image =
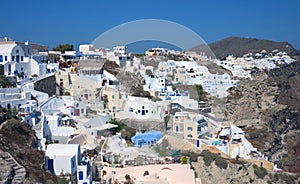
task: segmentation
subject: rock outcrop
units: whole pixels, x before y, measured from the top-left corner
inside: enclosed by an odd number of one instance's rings
[[[214,162],[209,166],[205,165],[205,163],[203,159],[203,157],[198,157],[198,161],[196,162],[192,162],[192,166],[195,170],[197,177],[200,178],[202,183],[205,184],[216,184],[214,183],[231,184],[249,183],[258,184],[266,184],[267,182],[268,181],[258,178],[255,174],[253,165],[248,163],[240,164],[235,164],[228,162],[228,165],[226,169],[221,168],[217,166]]]
[[[37,143],[35,135],[34,130],[30,129],[26,123],[23,123],[13,119],[7,121],[1,125],[0,134],[0,149],[4,152],[8,152],[13,157],[12,161],[17,162],[13,166],[14,172],[14,176],[20,178],[17,180],[23,183],[44,183],[48,180],[57,181],[56,177],[43,169],[44,161],[44,152],[36,149],[36,145]],[[22,176],[22,172],[24,175],[24,177],[19,177]]]
[[[240,86],[230,89],[226,104],[225,114],[227,119],[233,122],[237,125],[243,128],[249,141],[262,152],[266,155],[270,157],[271,161],[275,162],[278,166],[286,171],[300,173],[300,115],[300,85],[300,62],[295,62],[269,71],[259,71],[253,74],[253,80],[241,80]]]

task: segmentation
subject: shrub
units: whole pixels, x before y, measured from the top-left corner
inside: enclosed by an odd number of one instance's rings
[[[263,179],[268,173],[266,169],[262,167],[258,167],[257,165],[253,164],[254,170],[255,175],[259,178]]]
[[[131,180],[130,175],[126,174],[125,177],[126,180],[130,180],[130,178]]]
[[[186,151],[181,154],[184,156],[189,157],[190,162],[197,162],[198,161],[198,157],[201,155],[198,153],[197,153],[190,151]]]
[[[70,96],[71,94],[69,91],[65,92],[64,96],[65,95],[66,96]]]
[[[228,162],[223,158],[219,156],[215,158],[215,162],[216,166],[217,166],[222,169],[227,169],[228,165]]]
[[[183,158],[182,156],[182,164],[187,164],[188,159],[186,159],[188,158],[184,156]]]
[[[201,152],[200,156],[202,156],[205,164],[206,166],[210,166],[213,161],[215,161],[216,166],[217,166],[222,169],[226,169],[228,167],[228,163],[226,159],[223,158],[217,154],[213,153],[208,150],[205,150]]]
[[[281,177],[282,180],[289,184],[296,183],[297,183],[297,180],[299,176],[298,175],[286,174],[282,174]]]

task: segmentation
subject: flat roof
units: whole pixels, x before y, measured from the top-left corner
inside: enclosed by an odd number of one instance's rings
[[[56,155],[57,156],[70,156],[77,155],[78,151],[79,149],[80,151],[80,145],[78,144],[49,144],[47,147],[45,155],[48,156],[52,156]]]

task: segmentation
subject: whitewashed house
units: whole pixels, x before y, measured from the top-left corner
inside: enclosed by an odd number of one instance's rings
[[[31,100],[31,93],[29,92],[21,92],[23,91],[19,88],[0,88],[0,105],[1,107],[10,109],[17,108],[17,109],[21,106],[26,104],[27,102],[27,101]]]
[[[67,174],[76,174],[77,170],[77,166],[79,165],[81,161],[81,157],[80,146],[79,144],[49,144],[47,147],[45,154],[46,165],[48,170],[49,170],[56,175]]]
[[[45,48],[45,46],[40,46],[35,44],[31,44],[27,42],[19,42],[13,41],[7,38],[5,38],[0,40],[0,62],[4,67],[4,74],[8,76],[18,76],[23,79],[35,75],[42,76],[46,74],[46,70],[47,64],[43,62],[45,58],[44,56],[38,54],[39,48]]]
[[[165,110],[167,109],[164,102],[160,101],[156,102],[152,101],[147,98],[128,96],[127,100],[125,103],[124,107],[124,111],[122,111],[116,114],[116,118],[117,117],[121,119],[125,118],[140,119],[156,120],[160,120],[163,118]]]
[[[60,137],[64,137],[68,138],[69,136],[73,136],[75,133],[75,129],[72,127],[64,126],[63,123],[62,118],[62,114],[60,110],[44,110],[45,118],[46,123],[44,127],[45,128],[44,133],[45,131],[45,136],[48,140],[52,140],[55,138]]]
[[[88,157],[83,157],[81,161],[77,167],[77,183],[80,184],[91,184],[92,182],[92,170],[90,161]]]
[[[19,107],[18,117],[20,117],[22,121],[26,122],[30,127],[36,125],[37,119],[36,110],[37,106],[37,102],[34,100],[28,100],[26,104]]]
[[[84,103],[82,101],[76,100],[75,99],[73,96],[63,96],[61,97],[64,102],[64,107],[62,107],[60,108],[63,113],[72,116],[85,116],[86,114],[86,107]]]

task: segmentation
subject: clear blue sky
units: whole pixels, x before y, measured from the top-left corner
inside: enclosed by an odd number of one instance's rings
[[[287,41],[300,50],[300,0],[211,0],[207,1],[197,0],[192,1],[162,0],[150,0],[145,1],[141,0],[125,0],[121,1],[117,0],[51,0],[1,0],[0,23],[0,37],[7,36],[19,41],[27,41],[47,45],[51,48],[61,43],[69,43],[73,44],[77,47],[79,43],[89,43],[102,33],[113,27],[126,22],[141,19],[162,19],[172,21],[183,25],[191,29],[201,36],[208,43],[210,43],[231,36],[251,37],[255,38],[268,39],[276,41]]]

